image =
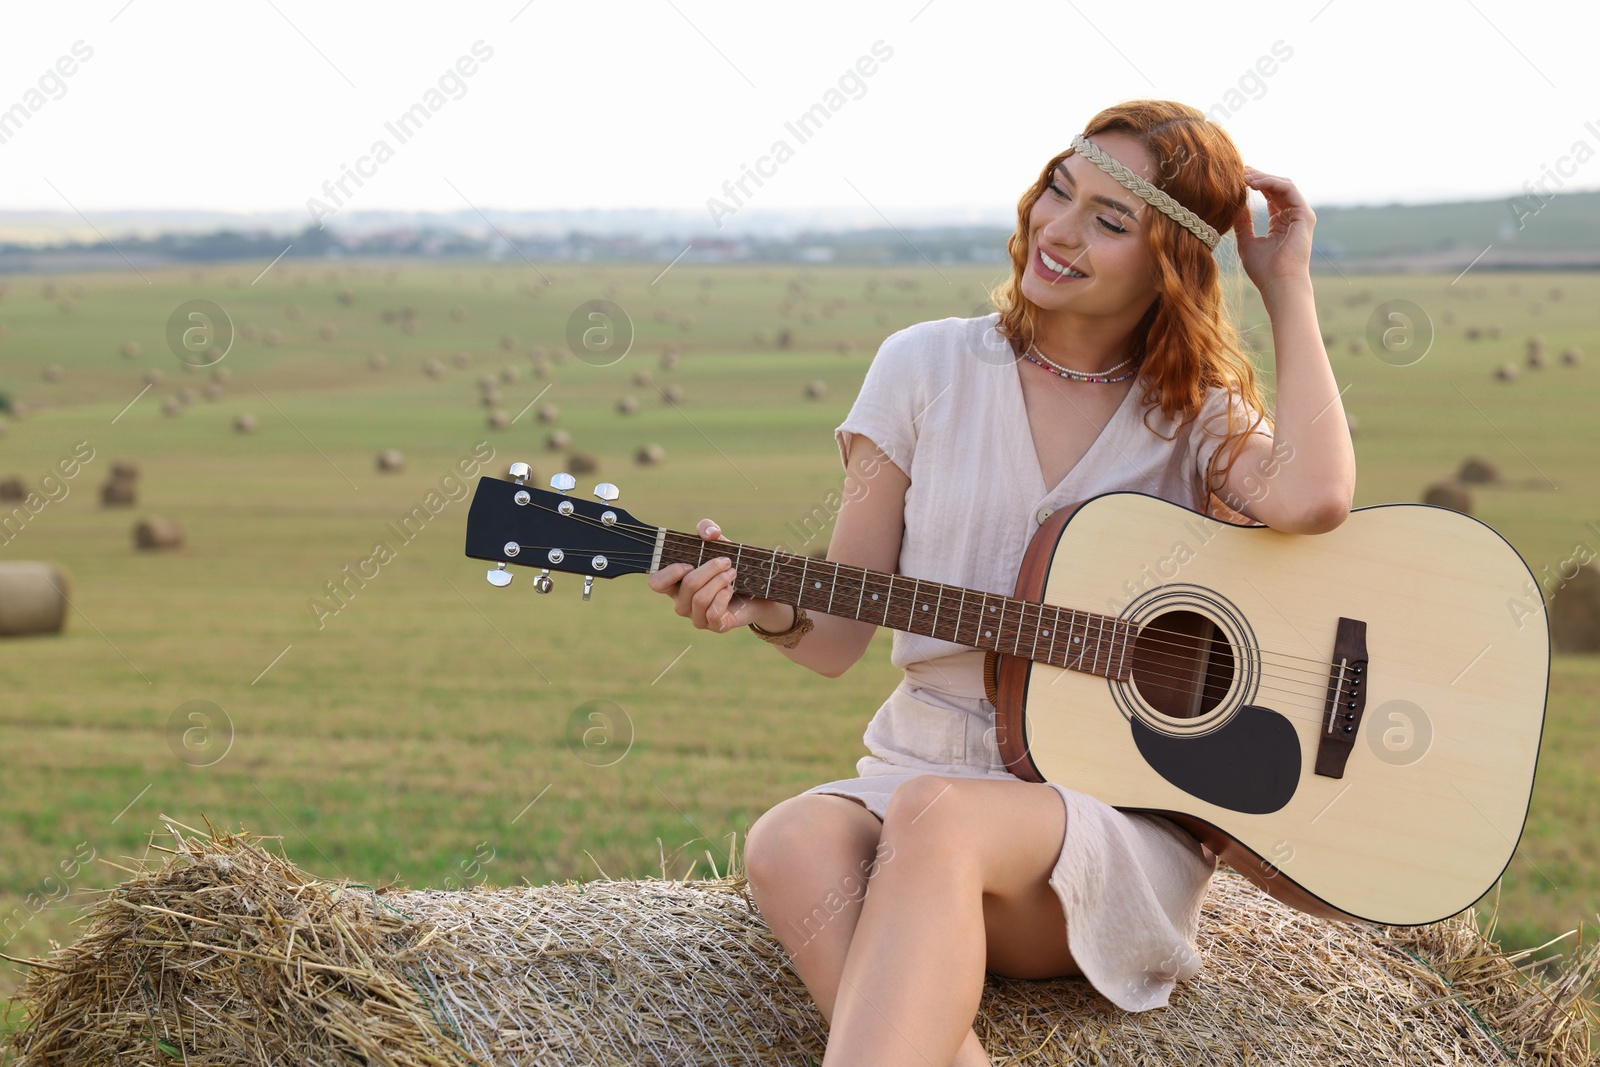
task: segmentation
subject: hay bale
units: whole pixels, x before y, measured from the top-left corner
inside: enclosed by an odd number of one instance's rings
[[[324,324],[319,331],[319,337],[324,341],[333,341],[337,335],[337,328],[331,324]]]
[[[559,414],[559,410],[556,405],[549,403],[545,403],[538,408],[536,414],[537,420],[542,423],[549,423],[555,421]]]
[[[619,413],[625,415],[630,415],[636,413],[639,408],[639,404],[636,398],[631,396],[624,396],[617,401],[616,408]]]
[[[551,451],[560,451],[569,448],[571,443],[571,436],[569,432],[563,429],[555,429],[546,437],[546,448]]]
[[[231,379],[232,373],[227,367],[214,367],[211,371],[211,377],[213,382],[220,385],[226,385]]]
[[[58,365],[50,365],[43,369],[42,377],[45,381],[51,383],[55,383],[60,381],[64,373],[62,368]]]
[[[663,447],[656,443],[650,443],[638,449],[635,455],[635,462],[642,466],[650,466],[657,465],[664,461],[665,455]]]
[[[1468,457],[1463,463],[1457,475],[1457,481],[1468,484],[1490,484],[1498,482],[1500,478],[1498,470],[1490,461],[1477,457]]]
[[[634,385],[641,388],[649,388],[653,383],[653,376],[649,370],[645,369],[641,369],[634,374],[632,380]]]
[[[1545,346],[1543,338],[1539,336],[1528,337],[1525,348],[1526,361],[1529,367],[1536,369],[1543,368],[1546,364]]]
[[[462,369],[468,366],[471,358],[469,353],[465,351],[457,351],[452,354],[452,360],[456,367]]]
[[[367,364],[369,370],[376,372],[380,372],[386,369],[388,365],[387,357],[381,353],[376,353],[369,357]]]
[[[660,366],[663,370],[673,370],[676,366],[680,355],[678,347],[674,345],[669,345],[665,347],[659,360]]]
[[[139,342],[134,340],[125,340],[120,347],[120,353],[125,358],[132,359],[137,358],[141,353],[141,346]]]
[[[501,369],[500,376],[500,381],[504,384],[509,385],[517,383],[521,377],[521,369],[514,365],[509,365]]]
[[[385,448],[377,454],[375,461],[377,471],[381,473],[397,473],[404,470],[405,462],[403,454],[399,450],[392,448]]]
[[[186,406],[191,404],[197,399],[199,394],[193,386],[186,385],[181,387],[177,395],[180,401]]]
[[[437,379],[443,375],[445,369],[444,366],[438,359],[430,357],[424,361],[422,370],[426,376]]]
[[[1470,341],[1475,341],[1480,339],[1482,335],[1482,330],[1476,326],[1471,326],[1466,329],[1465,334],[1466,339]]]
[[[119,506],[133,506],[136,502],[136,487],[133,479],[113,476],[104,483],[101,488],[101,504],[106,507]]]
[[[454,1063],[798,1065],[822,1061],[828,1028],[736,871],[699,881],[648,879],[446,891],[367,886],[315,878],[247,835],[194,831],[163,816],[165,864],[148,861],[85,910],[78,940],[34,962],[19,993],[26,1019],[12,1038],[16,1065],[365,1063],[425,1067]],[[1014,980],[986,975],[973,1028],[995,1062],[1036,1067],[1254,1062],[1284,1064],[1525,1062],[1558,1067],[1587,1063],[1597,1024],[1591,984],[1600,965],[1600,947],[1591,944],[1554,976],[1527,975],[1476,929],[1473,912],[1412,929],[1329,922],[1292,911],[1225,869],[1215,880],[1200,915],[1201,973],[1175,989],[1166,1008],[1137,1014],[1119,1011],[1082,979]]]
[[[26,484],[20,476],[13,475],[0,480],[0,501],[20,501],[25,499],[27,495],[27,489]]]
[[[281,342],[281,336],[277,330],[269,329],[264,334],[262,339],[265,345],[269,347],[275,347]]]
[[[59,566],[51,563],[28,561],[0,561],[0,636],[18,636],[61,632],[64,625],[70,593],[65,575]]]
[[[243,434],[254,433],[258,428],[258,421],[254,415],[249,413],[242,413],[234,418],[233,427],[236,432]]]
[[[210,382],[202,389],[202,394],[206,400],[214,402],[219,399],[224,395],[224,391],[221,385],[215,382]]]
[[[161,411],[168,416],[175,416],[181,413],[185,409],[185,404],[182,398],[177,395],[171,395],[162,404]]]
[[[1367,352],[1366,342],[1363,339],[1357,338],[1351,340],[1348,345],[1349,352],[1353,355],[1361,355]]]
[[[170,550],[182,547],[184,539],[182,528],[176,521],[162,517],[153,516],[141,520],[134,525],[133,534],[135,548],[141,551]]]
[[[1566,349],[1562,352],[1561,358],[1563,365],[1577,367],[1582,361],[1582,353],[1580,348],[1574,346]]]
[[[496,409],[489,414],[486,421],[489,428],[495,430],[501,430],[507,428],[511,423],[511,418],[504,410]]]
[[[1548,607],[1552,644],[1556,651],[1568,653],[1600,653],[1600,568],[1592,560],[1577,567],[1573,578],[1558,578],[1559,584],[1551,593]]]
[[[1499,324],[1491,324],[1487,330],[1487,336],[1491,339],[1498,340],[1503,336],[1504,332],[1503,326]]]
[[[776,344],[779,349],[786,350],[792,346],[793,342],[792,332],[787,328],[783,328],[777,333]]]
[[[599,468],[598,460],[593,454],[585,452],[574,452],[569,455],[567,466],[567,471],[575,475],[583,474],[596,473]]]
[[[1430,486],[1425,490],[1422,503],[1447,508],[1469,515],[1472,513],[1472,499],[1465,486],[1455,482],[1440,482]]]
[[[161,371],[152,367],[143,374],[143,380],[147,385],[154,386],[159,385],[163,379],[163,375]]]
[[[661,394],[664,402],[675,405],[682,402],[684,395],[682,387],[675,383],[670,383],[662,389]]]
[[[135,480],[139,478],[141,474],[140,468],[135,461],[127,460],[118,460],[113,462],[110,468],[110,476],[118,479]]]
[[[500,408],[503,404],[502,396],[497,388],[492,388],[484,391],[480,397],[480,405],[489,408]]]
[[[1518,376],[1518,369],[1516,365],[1508,362],[1500,365],[1494,372],[1494,376],[1495,380],[1505,382],[1512,382],[1516,380]]]
[[[818,399],[826,395],[826,384],[820,380],[812,380],[805,388],[805,396],[809,399]]]

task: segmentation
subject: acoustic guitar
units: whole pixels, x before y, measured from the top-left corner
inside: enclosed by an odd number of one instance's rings
[[[988,650],[986,680],[1006,767],[1021,780],[1058,782],[1123,810],[1161,814],[1183,826],[1226,862],[1278,900],[1322,917],[1400,925],[1432,923],[1469,907],[1492,887],[1512,857],[1526,819],[1543,725],[1549,671],[1549,639],[1542,596],[1525,562],[1492,528],[1469,516],[1434,506],[1399,504],[1356,508],[1336,530],[1314,536],[1225,523],[1146,494],[1114,491],[1057,511],[1033,534],[1011,597],[643,524],[615,504],[616,486],[597,485],[598,502],[569,497],[572,475],[552,477],[553,491],[521,484],[528,468],[518,464],[512,481],[482,477],[467,516],[466,555],[495,563],[490,582],[509,584],[508,565],[540,567],[535,587],[548,592],[551,570],[583,575],[586,601],[594,581],[727,555],[738,569],[735,592]]]

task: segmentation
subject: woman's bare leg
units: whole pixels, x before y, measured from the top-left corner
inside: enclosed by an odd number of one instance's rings
[[[880,847],[882,823],[863,806],[850,798],[805,793],[776,805],[752,826],[745,847],[745,870],[755,902],[827,1021],[831,1023],[841,975],[871,878],[894,861],[891,850]],[[955,1057],[944,1061],[952,1067],[989,1067],[990,1062],[971,1026]]]
[[[979,1006],[986,969],[1015,977],[1037,978],[1079,973],[1067,946],[1064,914],[1048,882],[1064,840],[1066,812],[1058,795],[1048,786],[1018,781],[922,776],[897,787],[882,827],[880,843],[893,857],[878,866],[857,918],[838,983],[825,1067],[871,1063],[876,1067],[923,1067],[947,1063],[973,1039],[970,1024]]]

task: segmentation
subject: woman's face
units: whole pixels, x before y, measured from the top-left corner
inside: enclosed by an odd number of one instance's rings
[[[1029,215],[1029,261],[1023,272],[1022,293],[1044,311],[1125,320],[1130,330],[1158,296],[1156,256],[1147,248],[1144,230],[1153,208],[1089,160],[1074,152],[1060,163]],[[1106,132],[1091,138],[1102,150],[1153,184],[1156,166],[1147,148],[1123,132]],[[1071,271],[1063,274],[1046,262],[1045,256]]]

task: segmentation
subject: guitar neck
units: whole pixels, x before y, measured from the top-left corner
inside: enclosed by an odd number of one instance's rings
[[[697,567],[713,557],[728,556],[737,572],[734,592],[804,607],[810,611],[858,620],[976,648],[981,648],[1118,680],[1127,680],[1137,628],[1113,616],[1043,604],[936,582],[866,569],[731,541],[708,541],[696,534],[656,528],[657,557],[650,570],[681,562]]]

